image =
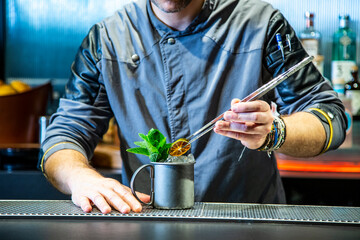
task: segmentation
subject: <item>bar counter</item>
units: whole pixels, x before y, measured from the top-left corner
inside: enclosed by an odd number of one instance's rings
[[[0,199],[8,199],[0,201],[0,239],[97,239],[175,239],[214,239],[218,240],[237,239],[276,240],[289,239],[295,240],[300,239],[360,239],[360,194],[359,190],[360,158],[359,132],[355,131],[356,136],[353,147],[349,149],[339,149],[311,159],[300,159],[278,158],[278,166],[284,183],[289,205],[230,204],[218,203],[213,205],[209,203],[197,203],[194,209],[184,211],[180,213],[160,213],[150,209],[146,209],[140,214],[122,215],[115,211],[108,215],[103,215],[95,208],[91,214],[86,214],[70,202],[70,197],[59,192],[48,183],[43,175],[36,168],[29,170],[0,170]],[[98,152],[100,159],[105,160],[118,169],[99,169],[103,175],[121,180],[121,161],[112,161],[119,158],[118,148],[111,146],[102,146]],[[192,218],[187,212],[193,212]],[[212,218],[206,214],[214,214]],[[231,208],[225,211],[223,207]]]
[[[348,207],[332,207],[281,205],[218,203],[196,203],[192,209],[184,210],[161,210],[145,207],[141,213],[120,214],[117,210],[105,215],[100,213],[95,207],[91,213],[84,213],[70,201],[64,200],[44,201],[40,200],[36,201],[2,200],[0,204],[0,233],[1,239],[104,239],[130,239],[134,240],[153,239],[176,239],[188,240],[209,239],[255,239],[259,240],[266,239],[290,239],[294,240],[301,239],[360,239],[360,208]]]

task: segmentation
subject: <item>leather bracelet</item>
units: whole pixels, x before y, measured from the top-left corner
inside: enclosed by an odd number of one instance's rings
[[[267,135],[265,140],[262,146],[261,146],[256,150],[261,151],[268,151],[266,150],[268,145],[270,144],[271,140],[271,133],[272,129]]]
[[[282,118],[280,117],[275,117],[272,126],[271,130],[267,135],[265,141],[263,145],[256,150],[261,151],[267,151],[268,153],[277,150],[282,146],[285,141],[286,135],[286,126]]]

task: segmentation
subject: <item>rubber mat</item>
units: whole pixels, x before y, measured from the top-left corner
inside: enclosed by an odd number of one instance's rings
[[[141,213],[122,214],[114,210],[111,213],[104,215],[95,207],[91,213],[85,213],[68,200],[0,200],[0,218],[83,218],[87,219],[96,218],[110,219],[117,218],[135,219],[170,220],[193,221],[205,220],[210,221],[256,221],[267,222],[330,223],[360,224],[360,208],[356,207],[341,207],[319,206],[283,205],[251,204],[225,203],[195,203],[194,207],[190,209],[180,210],[161,210],[148,207],[144,207]]]

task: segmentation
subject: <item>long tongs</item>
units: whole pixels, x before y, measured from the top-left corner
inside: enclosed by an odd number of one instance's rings
[[[314,59],[313,55],[308,57],[303,59],[303,60],[286,71],[270,81],[250,94],[248,96],[241,100],[241,102],[247,102],[259,99],[282,82],[288,78],[293,74],[302,68],[313,60]],[[222,120],[225,113],[223,113],[211,121],[193,134],[187,137],[186,139],[188,142],[186,145],[190,144],[204,135],[210,131],[214,128],[216,122]]]

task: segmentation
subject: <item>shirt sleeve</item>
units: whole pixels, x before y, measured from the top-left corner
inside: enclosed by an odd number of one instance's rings
[[[42,155],[39,162],[40,168],[44,173],[44,163],[50,155],[62,149],[72,149],[78,151],[84,155],[87,159],[91,159],[94,149],[101,138],[108,128],[110,118],[113,116],[109,103],[104,84],[102,83],[101,71],[99,62],[101,58],[100,25],[95,25],[89,32],[87,36],[81,44],[71,68],[71,75],[65,89],[65,97],[60,99],[58,111],[51,116],[50,123],[46,131],[46,136],[41,149]]]
[[[277,105],[280,114],[285,115],[300,111],[310,112],[319,118],[325,130],[327,139],[322,152],[337,148],[341,145],[345,138],[346,134],[347,121],[343,104],[331,87],[329,80],[325,79],[317,69],[313,63],[310,63],[283,82],[275,89],[274,99]],[[264,49],[264,57],[263,64],[265,75],[273,78],[284,72],[308,56],[297,37],[295,32],[281,13],[277,11],[270,19]],[[276,37],[277,32],[282,36],[284,47],[284,60],[281,52],[278,48]],[[290,37],[290,44],[286,42],[286,37],[287,33]]]

